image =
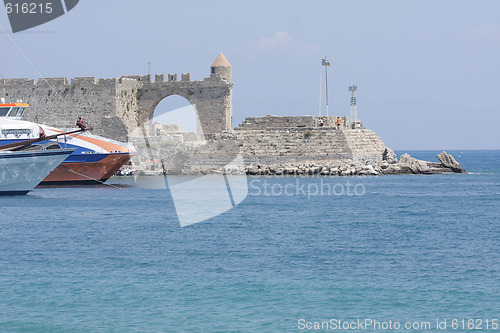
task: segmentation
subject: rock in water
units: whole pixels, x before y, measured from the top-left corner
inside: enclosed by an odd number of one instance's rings
[[[388,162],[390,164],[394,164],[398,163],[398,161],[397,156],[393,150],[387,147],[386,147],[384,151],[382,156],[383,160]]]
[[[464,173],[466,172],[461,166],[455,159],[453,156],[444,151],[437,155],[437,156],[442,165],[448,168],[450,168],[453,172],[458,173]]]
[[[398,164],[402,169],[403,170],[408,170],[412,172],[410,173],[419,174],[430,173],[430,171],[426,161],[419,160],[412,157],[408,154],[403,154],[400,158]]]
[[[259,173],[259,169],[252,167],[248,167],[246,171],[246,174],[249,175],[258,175]]]

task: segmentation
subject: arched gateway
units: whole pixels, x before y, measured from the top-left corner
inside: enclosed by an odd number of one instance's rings
[[[182,74],[180,82],[175,74],[169,74],[167,82],[163,75],[155,75],[155,81],[145,82],[139,90],[139,96],[137,100],[137,108],[140,114],[139,123],[152,119],[156,106],[165,98],[172,95],[178,95],[184,98],[190,102],[196,110],[199,121],[198,127],[204,134],[219,133],[223,131],[232,129],[232,72],[231,65],[221,52],[212,65],[210,77],[200,81],[191,81],[190,74]]]
[[[152,118],[156,107],[161,100],[172,95],[182,96],[192,104],[197,113],[199,121],[198,127],[205,134],[217,133],[232,129],[232,69],[230,64],[221,52],[212,65],[210,76],[202,80],[191,80],[191,73],[181,74],[180,81],[177,74],[168,74],[167,78],[163,75],[156,75],[153,82],[151,75],[139,76],[124,76],[120,78],[104,79],[93,77],[83,77],[73,78],[70,83],[66,78],[41,78],[36,82],[32,79],[0,79],[0,96],[11,102],[19,100],[29,103],[31,107],[25,114],[25,119],[62,128],[73,127],[75,119],[79,116],[84,117],[88,123],[92,125],[96,134],[123,141],[127,140],[127,136],[139,125]]]

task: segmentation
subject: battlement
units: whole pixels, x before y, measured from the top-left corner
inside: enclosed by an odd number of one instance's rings
[[[15,79],[0,79],[0,96],[10,100],[24,100],[32,106],[23,115],[24,119],[62,128],[72,127],[76,116],[82,116],[91,124],[96,134],[119,140],[125,141],[129,132],[136,128],[138,124],[152,118],[156,107],[160,101],[172,95],[181,96],[194,105],[198,114],[200,128],[205,133],[219,133],[232,128],[232,97],[231,68],[227,66],[227,60],[222,63],[220,54],[218,60],[212,66],[210,76],[201,80],[192,80],[191,73],[167,74],[145,75],[125,75],[118,78],[78,77],[70,79],[63,77],[32,79],[25,78]]]
[[[37,87],[46,87],[50,89],[60,89],[65,87],[69,85],[67,78],[39,78],[36,84]]]
[[[84,86],[85,85],[95,85],[99,84],[100,79],[99,79],[95,77],[76,77],[71,79],[71,84],[75,86],[79,86],[80,85]]]
[[[271,128],[307,128],[330,127],[337,127],[337,116],[277,116],[270,115],[263,117],[248,117],[234,130],[265,130]],[[344,116],[340,116],[341,121],[340,126],[343,129],[348,129],[349,118]],[[324,126],[319,126],[321,122]]]
[[[192,80],[192,76],[191,73],[181,73],[180,75],[176,73],[168,73],[167,75],[163,74],[154,74],[154,82],[151,75],[127,75],[123,76],[119,79],[119,83],[129,80],[142,84],[142,85],[151,83],[152,84],[166,84],[177,83],[181,84],[190,83],[195,83],[208,85],[231,84],[231,82],[229,82],[220,74],[212,74],[208,77],[201,80]],[[96,80],[102,80],[101,78]]]
[[[151,74],[147,74],[149,75],[129,75],[123,76],[119,79],[124,79],[122,78],[129,79],[133,79],[142,82],[151,82],[152,80]]]
[[[134,80],[139,82],[150,83],[154,82],[156,83],[171,82],[175,82],[179,81],[179,75],[175,73],[175,74],[168,73],[167,78],[168,81],[165,81],[165,74],[155,74],[153,82],[151,74],[147,75],[128,75],[120,77],[120,84],[123,79],[127,79]],[[191,73],[182,73],[180,76],[180,81],[185,82],[191,82]]]
[[[18,87],[23,88],[27,87],[32,88],[36,86],[36,83],[34,79],[22,78],[14,78],[12,79],[0,79],[0,86],[7,88],[14,88]]]
[[[0,79],[0,87],[7,89],[20,89],[31,88],[64,90],[71,84],[74,88],[115,84],[119,80],[114,78],[108,79],[93,77],[76,77],[71,79],[71,81],[64,77],[60,77],[56,78],[39,78],[38,80],[25,78],[5,79]]]

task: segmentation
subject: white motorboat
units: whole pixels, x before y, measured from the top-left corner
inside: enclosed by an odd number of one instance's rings
[[[0,151],[0,195],[24,195],[31,191],[70,155],[76,149],[47,149],[45,150],[33,150],[11,151]]]

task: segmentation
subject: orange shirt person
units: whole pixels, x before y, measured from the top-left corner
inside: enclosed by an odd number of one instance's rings
[[[339,130],[340,128],[341,121],[340,117],[337,117],[337,126]]]

